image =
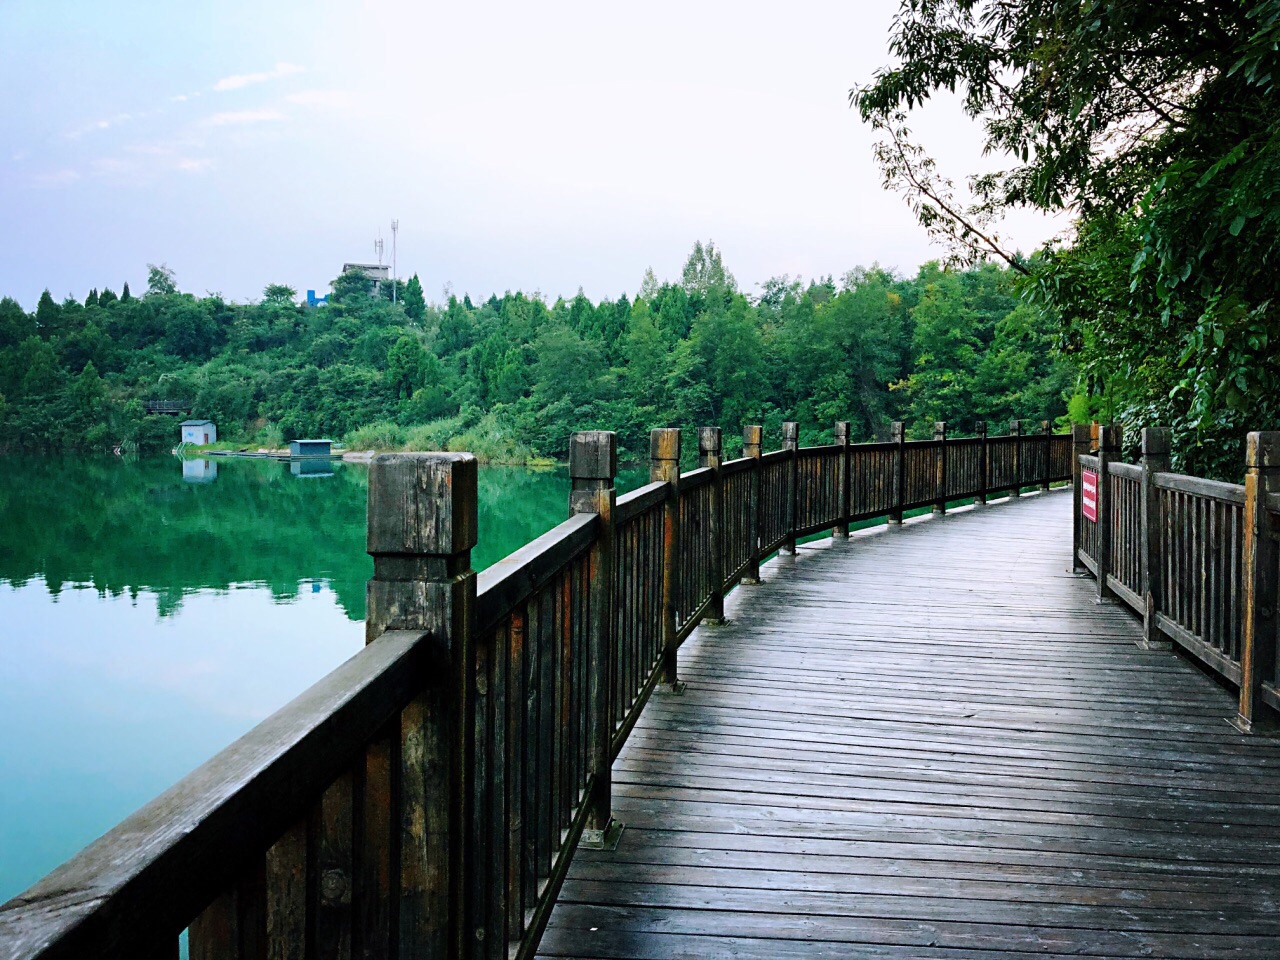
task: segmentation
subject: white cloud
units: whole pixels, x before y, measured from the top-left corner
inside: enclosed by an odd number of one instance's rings
[[[81,179],[81,174],[77,171],[69,168],[47,173],[37,174],[31,179],[36,186],[52,187],[70,184]]]
[[[102,175],[107,174],[117,174],[126,172],[132,169],[132,164],[120,158],[106,157],[93,160],[91,164],[94,173]]]
[[[304,68],[299,65],[281,62],[276,64],[274,68],[268,71],[246,74],[231,75],[218,80],[214,85],[212,89],[220,92],[233,90],[303,72]]]
[[[207,171],[212,165],[212,160],[205,158],[195,158],[183,157],[178,160],[175,165],[176,169],[183,172],[192,173],[197,173]]]
[[[331,90],[311,89],[288,95],[283,99],[290,103],[314,108],[339,110],[348,108],[355,103],[355,97],[350,92],[342,90]]]
[[[279,110],[269,109],[220,112],[205,119],[204,123],[209,126],[243,125],[264,122],[276,122],[284,120],[285,116]]]

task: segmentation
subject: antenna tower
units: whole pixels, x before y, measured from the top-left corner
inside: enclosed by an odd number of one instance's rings
[[[399,223],[398,219],[391,220],[391,228],[393,236],[392,253],[392,297],[393,305],[396,301],[397,295],[397,280],[396,263],[397,239]]]

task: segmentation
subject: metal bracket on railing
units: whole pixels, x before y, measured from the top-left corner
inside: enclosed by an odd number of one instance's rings
[[[580,838],[578,846],[582,849],[607,851],[612,852],[617,850],[625,825],[617,820],[611,820],[606,829],[584,829]]]

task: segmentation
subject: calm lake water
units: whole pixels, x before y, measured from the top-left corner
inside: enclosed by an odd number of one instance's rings
[[[363,642],[364,590],[373,565],[364,552],[367,467],[337,463],[329,476],[299,476],[275,461],[0,458],[0,903],[22,890],[359,650]],[[565,470],[482,467],[479,482],[479,541],[472,563],[479,571],[560,522],[567,514],[568,479]],[[642,482],[638,470],[620,477],[620,491]]]

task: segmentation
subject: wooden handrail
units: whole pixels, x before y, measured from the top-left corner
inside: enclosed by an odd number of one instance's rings
[[[724,594],[757,578],[761,561],[806,535],[828,530],[841,537],[855,521],[932,508],[1030,484],[1070,479],[1070,438],[1019,435],[908,441],[898,424],[893,442],[849,443],[847,422],[839,421],[834,444],[802,447],[795,423],[784,425],[783,449],[765,453],[758,426],[744,429],[744,457],[722,463],[718,429],[700,431],[698,469],[680,473],[680,430],[654,431],[650,483],[620,498],[614,495],[615,439],[603,431],[574,435],[570,518],[477,576],[469,566],[476,535],[476,465],[468,454],[393,454],[375,459],[370,476],[369,546],[376,572],[369,586],[368,647],[294,701],[0,911],[0,960],[99,955],[173,957],[179,932],[189,926],[196,956],[221,960],[333,940],[369,955],[402,954],[454,957],[532,957],[577,843],[608,844],[618,828],[611,816],[609,767],[651,695],[664,684],[679,693],[678,646],[700,624],[722,618]]]
[[[476,599],[478,611],[477,624],[480,630],[486,630],[509,613],[578,556],[590,548],[598,533],[598,517],[593,514],[577,514],[479,573]]]
[[[431,638],[419,632],[389,631],[22,894],[0,906],[0,955],[8,960],[163,955],[162,943],[176,940],[198,912],[282,834],[401,708],[412,699],[430,662]]]
[[[1079,501],[1074,522],[1077,560],[1096,577],[1100,596],[1113,595],[1143,617],[1143,647],[1164,649],[1173,644],[1239,688],[1239,710],[1232,723],[1250,733],[1261,720],[1273,724],[1280,713],[1280,659],[1277,655],[1276,578],[1280,548],[1280,433],[1250,433],[1245,484],[1234,484],[1170,472],[1169,433],[1159,429],[1143,430],[1143,464],[1124,464],[1108,458],[1117,445],[1109,427],[1096,431],[1100,446],[1099,456],[1077,452],[1084,446],[1083,434],[1076,442],[1078,467],[1101,472],[1096,503],[1097,521],[1081,517]]]

